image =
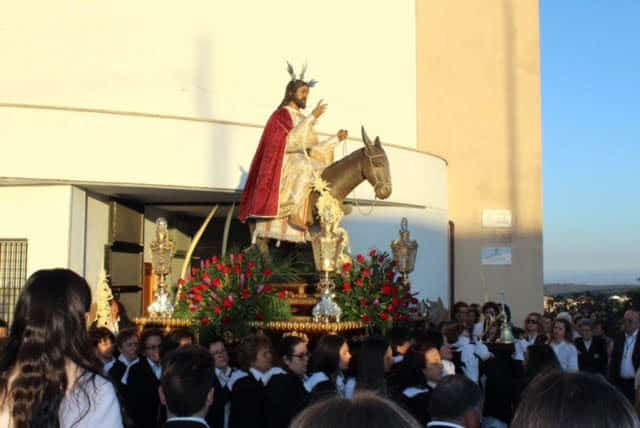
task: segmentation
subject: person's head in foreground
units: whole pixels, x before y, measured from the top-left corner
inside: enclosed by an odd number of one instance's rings
[[[432,423],[436,425],[441,422],[460,425],[466,428],[479,428],[481,419],[482,412],[483,398],[482,393],[478,385],[463,375],[452,375],[443,378],[431,394],[429,406],[429,413],[431,417]]]
[[[191,345],[185,345],[167,354],[163,361],[163,372],[160,381],[159,393],[162,404],[167,407],[168,418],[177,417],[203,417],[213,402],[214,394],[211,380],[214,374],[214,363],[208,352],[202,347]]]
[[[514,417],[511,427],[516,428],[634,428],[640,427],[640,423],[632,405],[619,391],[600,376],[582,372],[572,373],[554,371],[535,378],[525,391],[522,399]]]
[[[391,427],[400,428],[423,428],[411,415],[394,403],[371,392],[355,393],[353,400],[338,397],[321,401],[307,408],[292,421],[290,428],[387,428]]]

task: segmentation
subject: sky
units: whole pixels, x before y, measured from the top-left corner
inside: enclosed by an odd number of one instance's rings
[[[634,0],[540,0],[542,100],[544,223],[544,282],[619,283],[635,283],[640,274],[640,1]]]

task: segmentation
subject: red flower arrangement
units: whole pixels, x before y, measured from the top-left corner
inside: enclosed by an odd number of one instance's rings
[[[402,283],[401,279],[394,271],[394,265],[390,256],[374,249],[370,251],[369,256],[357,255],[353,264],[348,263],[343,266],[336,279],[336,299],[343,311],[343,319],[349,321],[360,321],[367,325],[369,331],[378,331],[383,333],[392,326],[394,322],[408,321],[415,298],[410,291],[410,285]]]
[[[274,273],[266,267],[258,254],[231,254],[224,258],[213,257],[200,263],[200,268],[193,267],[188,281],[179,280],[175,291],[180,294],[173,317],[191,320],[194,326],[213,328],[218,335],[230,330],[238,337],[246,332],[246,321],[262,321],[283,320],[291,318],[291,308],[284,300],[285,294],[275,289],[268,282]]]

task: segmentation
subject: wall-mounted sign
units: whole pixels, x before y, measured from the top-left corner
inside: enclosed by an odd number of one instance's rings
[[[483,210],[482,215],[482,226],[486,228],[508,228],[512,227],[512,214],[510,210]]]
[[[511,265],[512,256],[511,247],[483,247],[481,251],[481,265]]]

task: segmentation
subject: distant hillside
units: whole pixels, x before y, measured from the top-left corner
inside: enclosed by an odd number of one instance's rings
[[[589,292],[592,294],[612,294],[623,293],[630,290],[640,290],[640,285],[636,284],[616,285],[595,285],[577,284],[555,283],[544,284],[544,292],[545,296],[559,296],[577,293],[582,293]]]

